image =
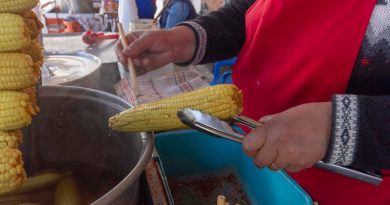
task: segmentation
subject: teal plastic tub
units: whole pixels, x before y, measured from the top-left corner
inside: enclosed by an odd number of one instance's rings
[[[248,204],[255,205],[311,205],[312,201],[309,195],[291,178],[286,173],[282,171],[273,172],[266,168],[262,169],[257,168],[253,163],[252,159],[246,156],[242,150],[241,144],[224,139],[215,137],[193,130],[180,130],[182,131],[165,132],[156,135],[156,149],[159,154],[162,168],[166,175],[176,205],[183,205],[200,204],[204,205],[211,204],[215,205],[217,196],[221,194],[225,195],[231,204],[238,202],[242,205]]]

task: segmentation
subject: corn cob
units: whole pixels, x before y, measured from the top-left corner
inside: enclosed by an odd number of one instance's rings
[[[30,56],[33,62],[37,64],[37,67],[41,67],[39,66],[42,65],[44,59],[43,50],[41,46],[37,41],[38,40],[32,40],[30,44],[30,45],[23,49],[22,48],[22,52]]]
[[[18,147],[20,143],[21,145],[23,136],[21,130],[17,130],[13,131],[0,131],[0,149],[7,148],[18,148]]]
[[[76,182],[72,176],[68,176],[60,181],[56,186],[55,188],[54,201],[54,205],[81,205],[81,201],[79,193],[77,187]]]
[[[19,16],[20,15],[5,13],[1,13],[0,16],[0,52],[5,52],[18,51],[26,47],[30,44],[31,39],[30,38],[30,32],[25,23],[23,17]],[[1,9],[1,4],[0,7]]]
[[[0,194],[8,192],[17,188],[24,182],[26,178],[26,174],[23,165],[22,154],[18,149],[8,148],[2,148],[4,149],[0,149],[0,154],[1,158],[0,165]]]
[[[34,107],[30,101],[30,97],[27,93],[11,91],[0,91],[0,130],[12,130],[21,128],[26,126],[31,123],[31,116],[36,114]]]
[[[31,39],[36,39],[40,33],[40,32],[43,27],[43,25],[34,12],[30,10],[31,11],[26,12],[23,16],[25,20],[26,26],[30,29],[31,33]]]
[[[38,4],[39,0],[0,0],[0,13],[14,13],[21,14],[26,12],[29,10],[33,9]]]
[[[190,108],[199,110],[221,119],[228,119],[240,113],[242,109],[242,95],[236,86],[228,84],[223,84],[221,85],[212,86],[166,98],[158,101],[140,105],[124,111],[109,119],[109,126],[113,129],[119,131],[133,132],[154,131],[160,131],[174,129],[185,128],[186,126],[180,121],[176,115],[179,110],[186,108]]]
[[[17,90],[29,87],[34,86],[38,79],[36,73],[38,69],[37,66],[32,61],[31,57],[25,54],[21,53],[0,53],[0,90]]]
[[[53,172],[47,172],[49,173],[44,173],[39,175],[28,177],[27,178],[25,182],[18,188],[6,194],[22,194],[26,193],[40,189],[51,186],[57,183],[64,178],[72,174],[70,173],[72,172],[65,172],[61,173]]]
[[[25,93],[29,95],[29,98],[32,106],[35,113],[39,113],[40,111],[40,109],[37,104],[37,98],[36,91],[35,87],[28,87],[30,88],[26,88],[22,90]]]

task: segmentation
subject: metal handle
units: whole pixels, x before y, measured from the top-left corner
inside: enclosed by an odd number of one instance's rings
[[[349,177],[362,181],[375,185],[379,185],[383,179],[379,176],[358,171],[344,167],[332,164],[330,164],[320,161],[315,164],[316,167],[333,172]],[[232,140],[236,142],[242,143],[244,136],[235,132],[229,130],[229,132],[225,132],[217,130],[202,124],[197,126],[211,134],[226,138]],[[261,125],[261,123],[250,118],[243,116],[237,116],[233,118],[234,121],[247,126],[253,129]]]

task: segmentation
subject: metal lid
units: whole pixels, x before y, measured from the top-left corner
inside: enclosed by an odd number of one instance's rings
[[[71,53],[46,53],[45,62],[42,68],[42,85],[69,85],[76,81],[80,80],[87,77],[97,70],[101,66],[102,62],[99,58],[93,55],[87,53],[81,52],[75,52]]]

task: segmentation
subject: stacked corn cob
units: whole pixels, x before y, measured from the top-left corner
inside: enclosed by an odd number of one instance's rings
[[[18,147],[22,140],[22,133],[20,129],[30,124],[32,115],[36,115],[39,111],[35,97],[35,86],[40,76],[40,67],[43,62],[43,53],[38,41],[39,33],[43,26],[35,14],[32,9],[38,4],[39,0],[0,0],[0,194],[14,190],[22,184],[26,178],[26,174],[23,165],[22,154]]]

